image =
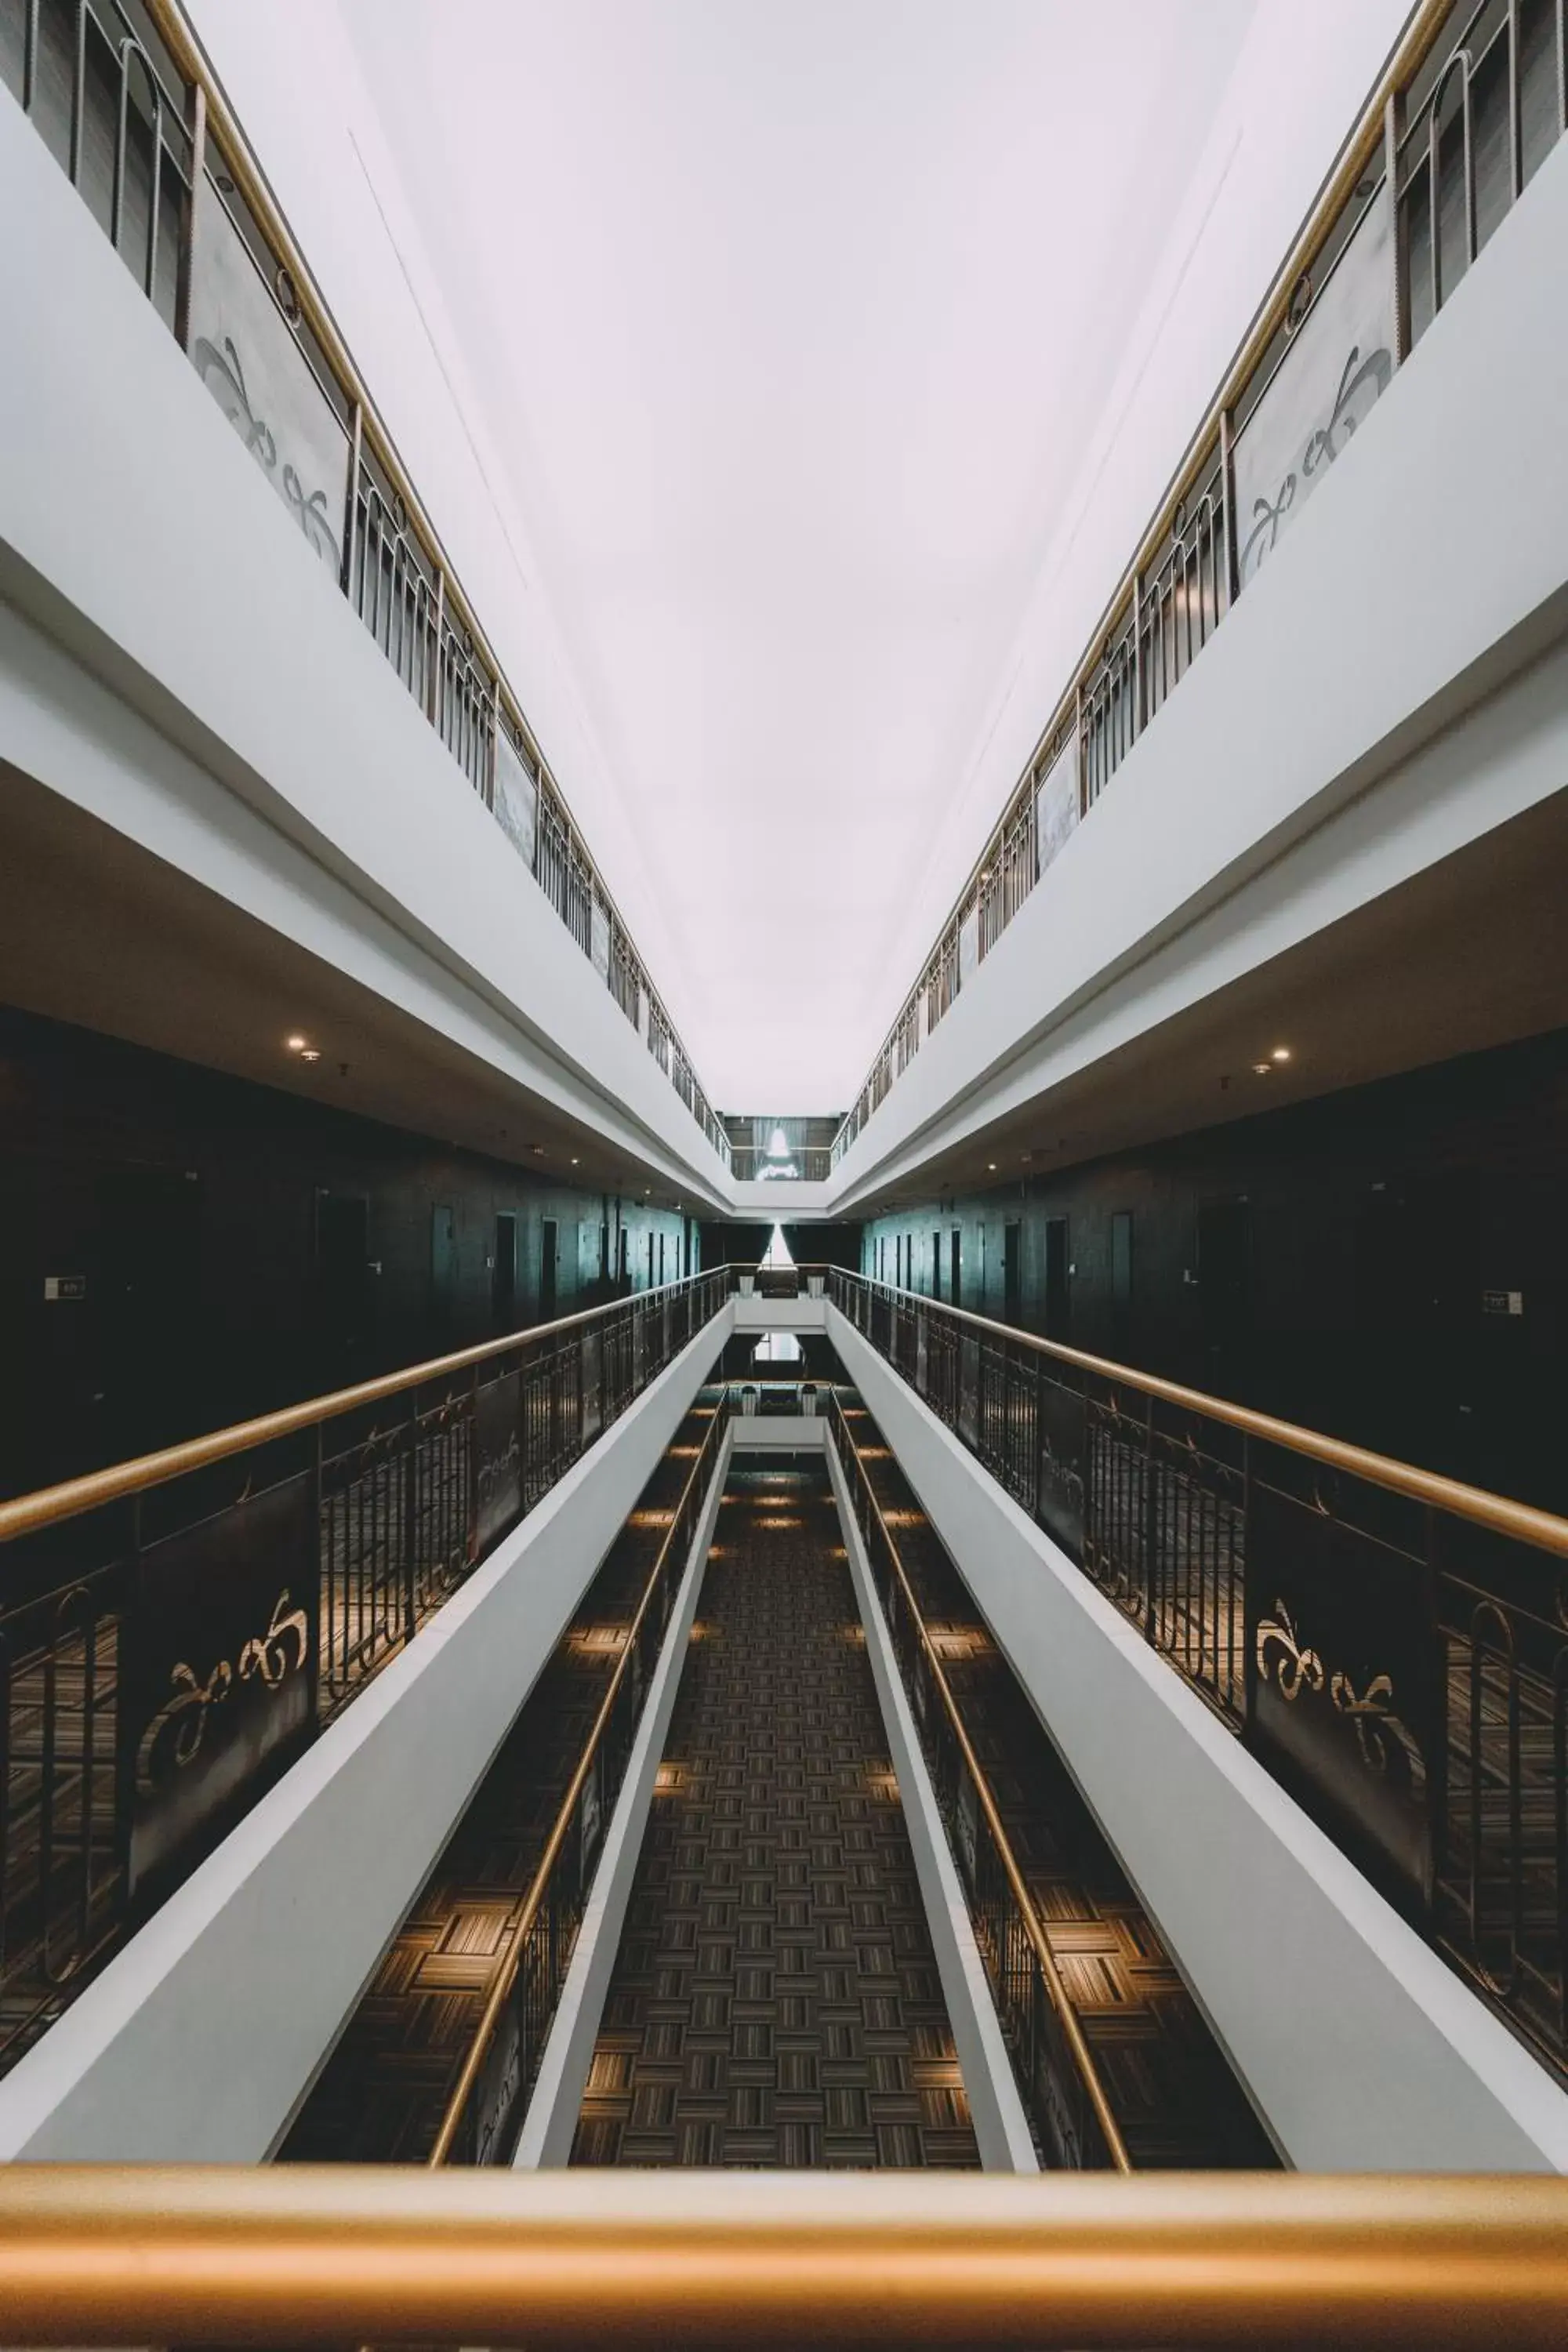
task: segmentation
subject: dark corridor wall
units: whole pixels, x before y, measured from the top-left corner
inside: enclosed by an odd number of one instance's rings
[[[886,1215],[865,1227],[862,1269],[951,1297],[955,1231],[963,1306],[1521,1496],[1568,1509],[1568,1462],[1562,1433],[1568,1359],[1568,1032],[1556,1034],[1102,1160]]]
[[[66,1026],[0,1007],[0,1493],[20,1491],[415,1360],[613,1296],[625,1232],[628,1287],[655,1278],[676,1279],[700,1244],[694,1220],[639,1206]],[[552,1266],[545,1265],[547,1222],[553,1224]]]

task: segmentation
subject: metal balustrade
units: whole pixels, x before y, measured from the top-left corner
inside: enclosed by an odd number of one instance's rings
[[[760,1147],[731,1143],[731,1173],[737,1182],[781,1181],[826,1181],[830,1172],[830,1150],[828,1146],[796,1146],[783,1162]]]
[[[629,1023],[640,1032],[721,1162],[729,1166],[728,1140],[679,1044],[661,1055],[643,1008],[658,1002],[609,895],[325,302],[176,0],[0,0],[0,75],[86,201],[290,514],[308,559],[328,568],[386,660],[502,830]]]
[[[828,1275],[830,1300],[985,1468],[1434,1944],[1561,2075],[1568,2076],[1568,1520],[837,1267]]]
[[[1103,792],[1250,583],[1544,159],[1568,123],[1568,5],[1558,0],[1420,0],[1391,66],[1354,129],[1073,674],[959,899],[832,1145],[836,1166]]]
[[[407,1369],[0,1506],[5,1589],[0,1613],[0,2067],[20,2055],[101,1960],[462,1583],[479,1563],[725,1305],[729,1276],[716,1270]]]

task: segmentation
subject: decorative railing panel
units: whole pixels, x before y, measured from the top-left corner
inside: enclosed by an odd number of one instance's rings
[[[1563,2074],[1568,2074],[1568,1521],[836,1268],[829,1276],[832,1301],[1011,1495],[1409,1917]]]
[[[1396,314],[1392,211],[1385,181],[1367,203],[1356,227],[1315,294],[1305,279],[1300,293],[1300,321],[1235,444],[1234,482],[1238,583],[1245,590],[1307,503],[1394,376]]]
[[[350,437],[294,331],[300,310],[287,273],[279,266],[271,287],[208,173],[203,172],[197,185],[192,255],[188,346],[192,363],[321,563],[328,581],[335,583],[343,566],[350,459]]]

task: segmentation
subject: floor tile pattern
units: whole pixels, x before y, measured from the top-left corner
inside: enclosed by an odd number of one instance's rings
[[[580,2119],[573,2162],[592,2165],[861,2168],[975,2167],[978,2158],[830,1489],[820,1460],[805,1467],[736,1468],[728,1481]]]

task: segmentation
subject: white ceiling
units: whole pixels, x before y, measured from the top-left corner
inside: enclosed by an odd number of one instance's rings
[[[714,1100],[727,1108],[837,1109],[847,1104],[1078,647],[1393,36],[1404,0],[1315,0],[1324,20],[1306,42],[1296,0],[290,0],[287,8],[205,0],[201,26],[542,736]],[[285,84],[279,20],[292,11],[313,72]]]

